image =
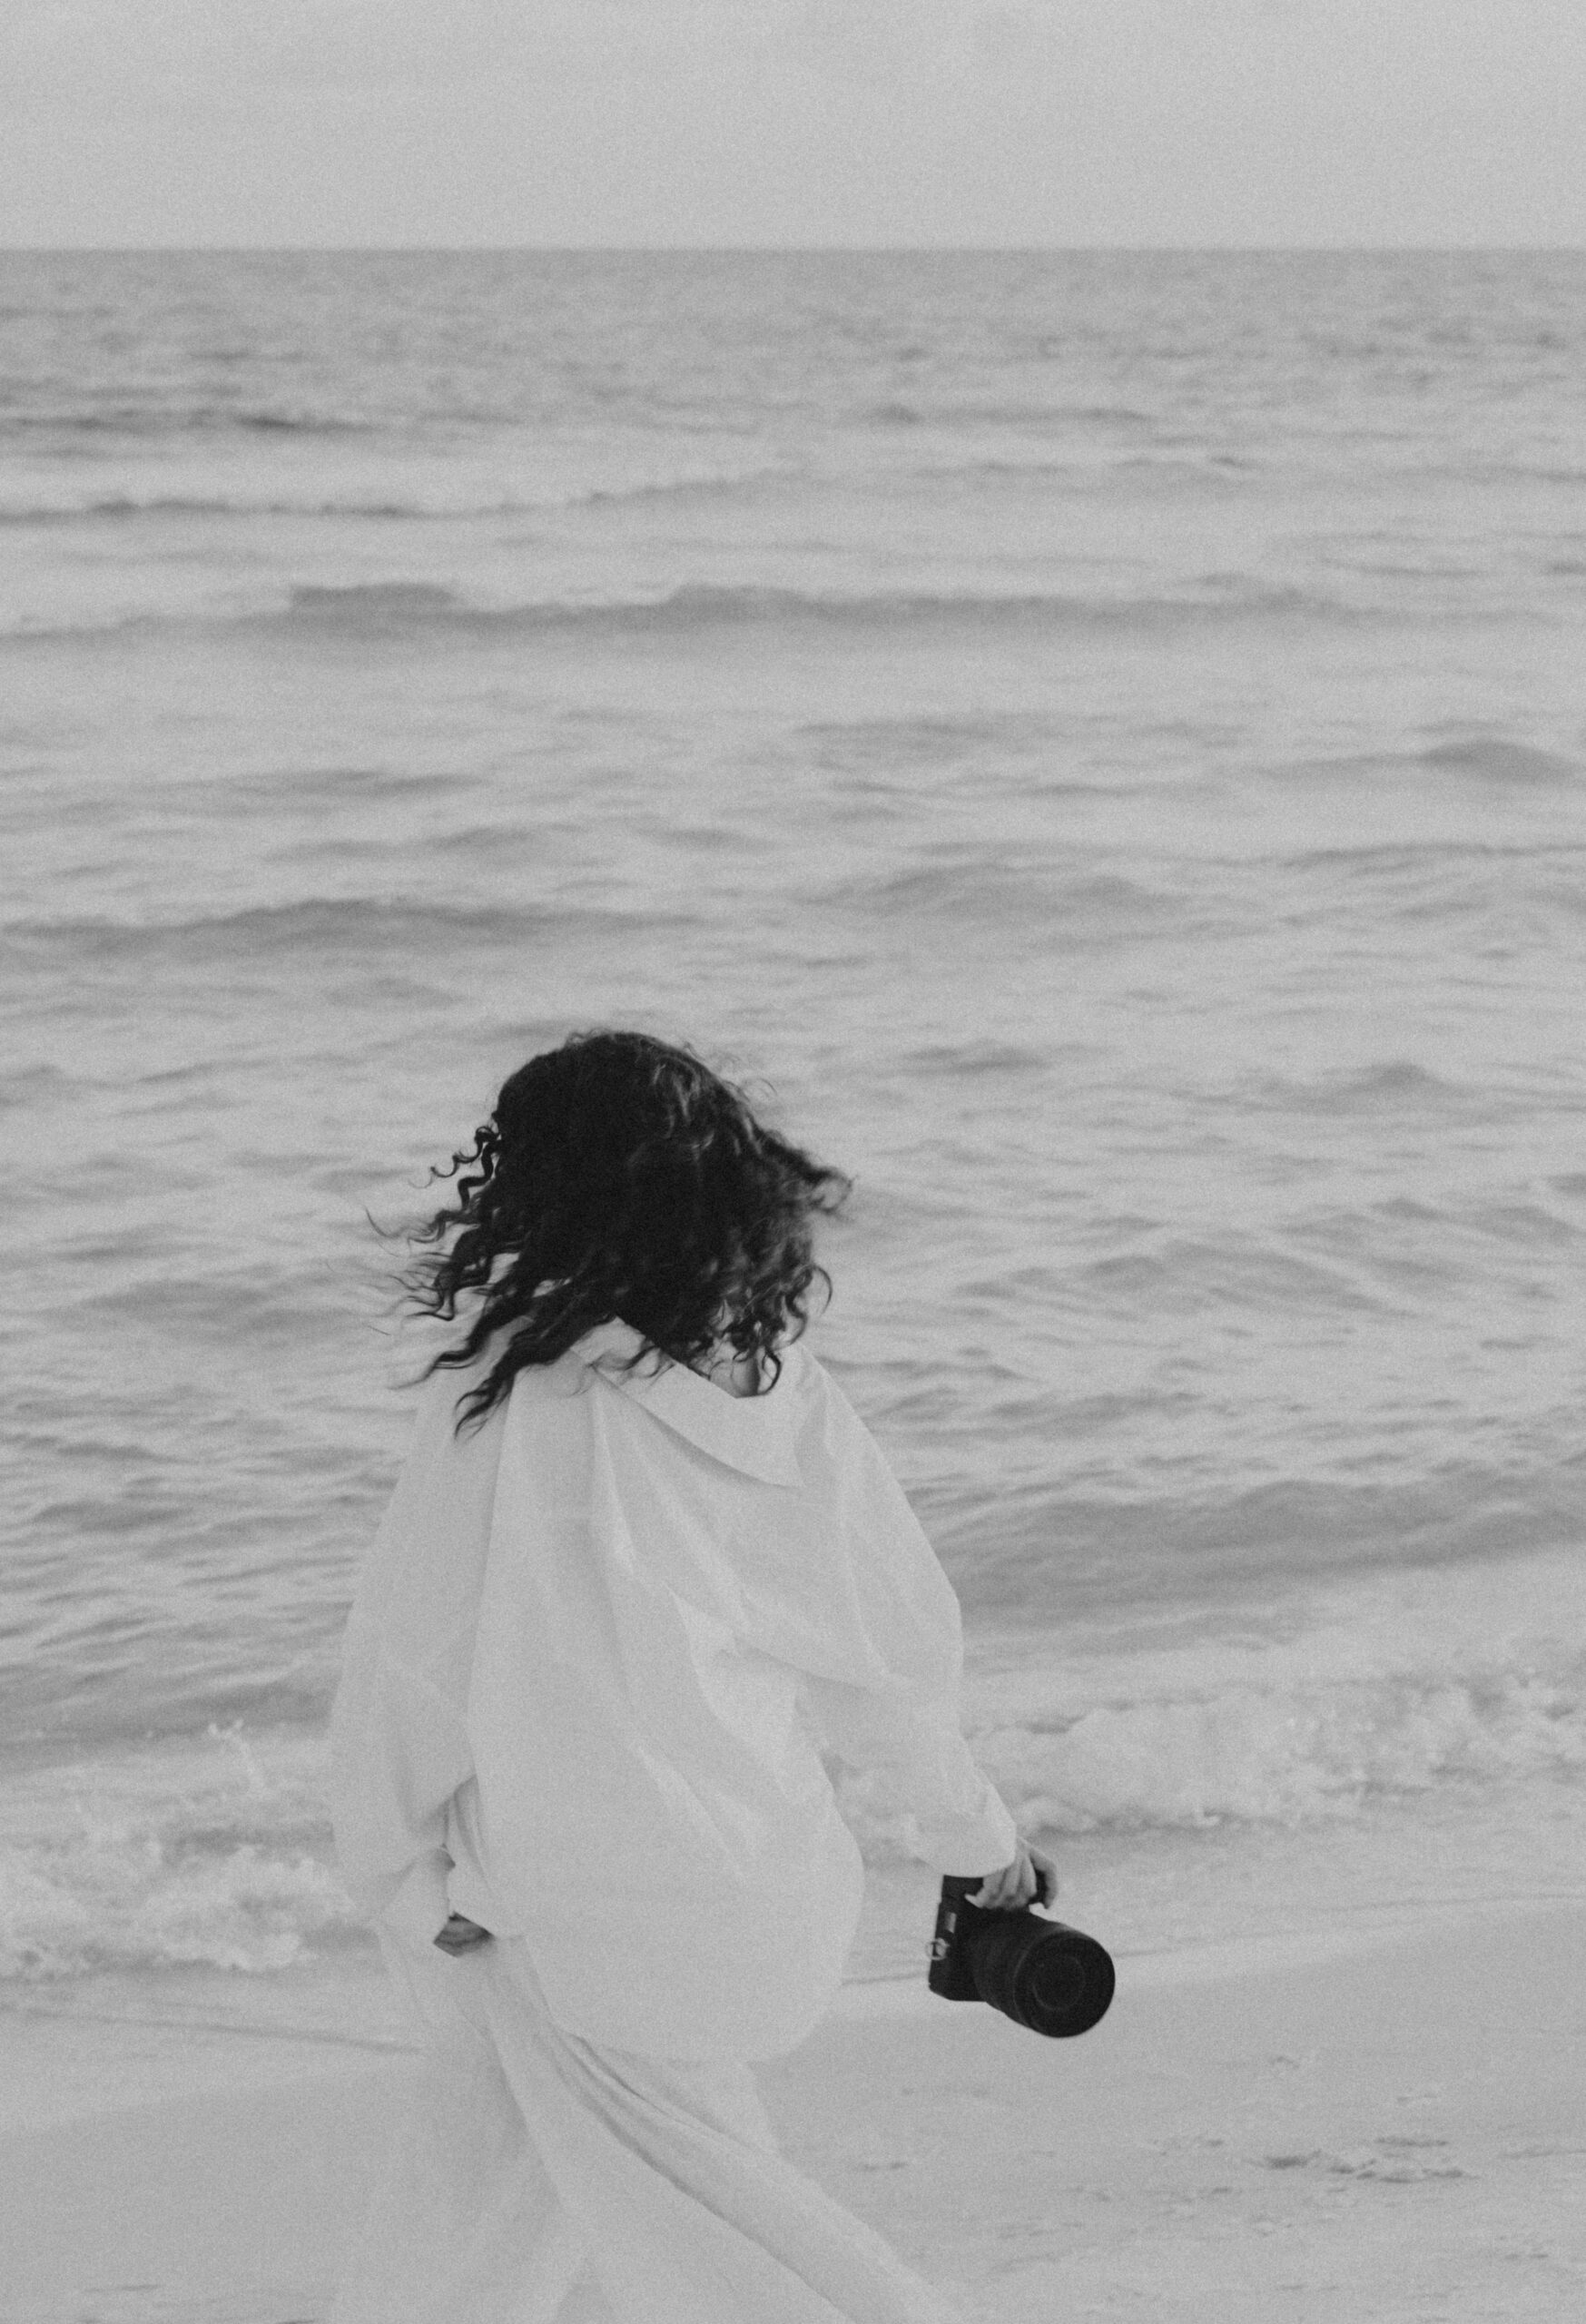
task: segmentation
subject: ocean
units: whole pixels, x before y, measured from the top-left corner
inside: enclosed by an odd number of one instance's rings
[[[400,1460],[416,1357],[393,1301],[399,1242],[510,1069],[578,1027],[628,1023],[692,1044],[856,1186],[823,1246],[835,1290],[810,1337],[890,1452],[964,1606],[967,1732],[1025,1828],[1058,1855],[1074,1914],[1125,1949],[1438,1899],[1580,1892],[1586,1758],[1581,1353],[1586,1305],[1586,253],[473,253],[0,254],[0,614],[9,1544],[0,1688],[0,1982],[64,2005],[84,1979],[224,1973],[258,1995],[370,1953],[336,1878],[323,1804],[324,1724],[351,1580]],[[855,1977],[919,1974],[925,1896],[906,1818],[853,1777],[842,1791],[877,1878]]]

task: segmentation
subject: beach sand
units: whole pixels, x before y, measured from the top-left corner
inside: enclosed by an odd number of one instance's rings
[[[957,2299],[966,2319],[1158,2319],[1190,2324],[1406,2324],[1406,2319],[1565,2319],[1586,2315],[1586,1911],[1555,1905],[1493,1907],[1312,1942],[1272,1939],[1120,1958],[1118,1998],[1104,2025],[1074,2043],[1033,2037],[982,2006],[941,2004],[917,1981],[847,1988],[834,2014],[798,2053],[758,2070],[785,2152]],[[176,2021],[139,2014],[134,1989],[104,1989],[97,2016],[52,2014],[45,1994],[0,2019],[5,2127],[0,2131],[0,2315],[13,2324],[306,2324],[325,2315],[340,2250],[413,2062],[370,1980],[321,1983],[276,2027],[228,2022],[218,1980]]]

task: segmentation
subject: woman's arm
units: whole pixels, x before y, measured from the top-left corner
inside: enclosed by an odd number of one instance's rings
[[[802,1692],[812,1727],[825,1747],[857,1774],[874,1773],[897,1807],[914,1816],[929,1862],[943,1874],[998,1874],[1015,1859],[1019,1838],[1011,1816],[962,1738],[951,1652],[944,1651],[935,1687],[909,1683],[894,1675],[874,1689],[804,1673]]]
[[[428,1945],[448,1921],[447,1803],[473,1771],[465,1714],[478,1599],[488,1546],[500,1433],[498,1421],[460,1439],[452,1429],[460,1375],[445,1371],[428,1381],[419,1399],[413,1440],[385,1514],[360,1571],[343,1646],[341,1674],[330,1720],[332,1818],[343,1880],[358,1906],[410,1943]]]

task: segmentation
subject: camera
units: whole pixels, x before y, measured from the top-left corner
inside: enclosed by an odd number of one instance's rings
[[[931,1954],[929,1989],[946,2000],[984,2001],[1026,2029],[1054,2038],[1072,2037],[1093,2028],[1109,2007],[1115,1989],[1115,1965],[1104,1947],[1087,1935],[1027,1909],[994,1911],[970,1904],[969,1894],[982,1885],[985,1875],[944,1876]],[[1038,1871],[1041,1904],[1049,1897],[1046,1874]]]

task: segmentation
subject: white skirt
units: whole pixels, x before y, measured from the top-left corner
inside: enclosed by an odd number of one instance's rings
[[[951,2309],[870,2229],[781,2157],[749,2063],[673,2061],[606,2048],[563,2032],[549,2016],[523,1938],[500,1937],[454,1959],[431,1947],[428,1960],[384,1938],[388,1963],[410,1993],[426,2031],[426,2059],[375,2195],[348,2256],[329,2324],[960,2324]]]

